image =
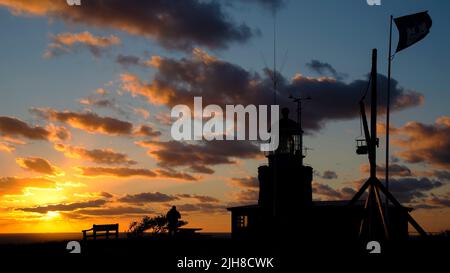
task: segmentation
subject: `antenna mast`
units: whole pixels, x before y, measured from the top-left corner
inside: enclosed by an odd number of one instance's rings
[[[277,81],[276,62],[276,15],[277,14],[273,13],[273,67],[273,82],[274,100],[274,105],[278,104],[277,103]]]
[[[303,100],[311,100],[311,97],[293,97],[291,94],[289,97],[293,102],[297,103],[297,121],[300,133],[299,144],[300,160],[302,167],[303,165],[303,158],[305,157],[303,154],[303,134],[304,132],[302,128],[302,108],[301,104]]]

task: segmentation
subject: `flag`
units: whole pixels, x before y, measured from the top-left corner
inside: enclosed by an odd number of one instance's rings
[[[424,11],[426,12],[422,12],[396,18],[394,20],[399,32],[399,40],[396,52],[398,52],[410,46],[423,39],[429,32],[432,25],[432,21],[430,16],[428,15],[428,11]]]

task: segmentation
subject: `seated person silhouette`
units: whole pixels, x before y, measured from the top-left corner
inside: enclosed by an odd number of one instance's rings
[[[176,206],[172,206],[172,208],[167,212],[166,217],[168,222],[168,226],[169,236],[174,236],[179,226],[179,220],[181,217],[180,213],[176,210]]]

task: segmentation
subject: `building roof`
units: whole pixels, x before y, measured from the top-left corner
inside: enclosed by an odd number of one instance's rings
[[[337,206],[335,207],[343,206],[347,206],[350,201],[351,200],[332,200],[330,201],[313,201],[313,206]],[[355,202],[355,206],[364,206],[365,204],[365,200],[359,200]],[[409,211],[411,211],[414,209],[410,207],[403,207],[405,208]],[[392,208],[396,207],[394,205],[390,203],[388,208]]]
[[[313,206],[346,206],[351,201],[349,200],[332,200],[328,201],[313,201]],[[355,205],[360,206],[364,206],[364,200],[357,200],[359,201],[355,202]]]
[[[244,211],[253,210],[261,208],[261,206],[257,204],[253,204],[255,205],[248,205],[232,207],[227,208],[228,211],[234,211],[239,210]]]
[[[333,207],[331,206],[340,207],[347,206],[350,201],[351,200],[332,200],[328,201],[313,201],[313,206],[320,207]],[[248,205],[232,207],[227,208],[228,211],[246,211],[257,210],[261,208],[261,206],[257,204],[252,204],[254,205]],[[355,206],[361,207],[365,205],[365,200],[359,200],[355,202]],[[405,207],[408,211],[412,211],[414,209],[410,207]],[[394,207],[394,205],[390,204],[389,207]]]

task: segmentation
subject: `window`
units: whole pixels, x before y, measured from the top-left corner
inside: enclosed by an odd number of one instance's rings
[[[242,228],[246,228],[248,225],[248,216],[246,215],[239,215],[237,218],[237,227]]]

